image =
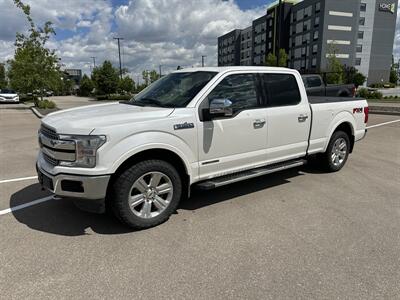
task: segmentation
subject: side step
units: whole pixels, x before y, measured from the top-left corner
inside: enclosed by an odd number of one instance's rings
[[[212,189],[240,181],[252,178],[257,177],[276,172],[292,168],[301,166],[306,164],[307,162],[304,158],[299,160],[293,160],[274,164],[245,171],[240,172],[227,175],[215,178],[201,182],[195,185],[197,189],[203,190],[207,190]]]

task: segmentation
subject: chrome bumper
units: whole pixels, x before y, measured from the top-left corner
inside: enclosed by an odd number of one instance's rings
[[[107,186],[111,176],[110,175],[94,176],[85,176],[66,174],[51,175],[43,170],[38,165],[36,166],[39,181],[43,187],[58,196],[72,198],[95,200],[102,199],[106,197]]]

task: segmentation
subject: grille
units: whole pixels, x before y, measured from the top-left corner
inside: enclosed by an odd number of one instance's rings
[[[42,134],[48,138],[56,140],[60,139],[59,138],[58,134],[53,130],[43,125],[42,125],[40,130]]]
[[[53,166],[57,166],[59,163],[59,161],[53,158],[52,158],[46,154],[44,152],[43,155],[44,160]]]

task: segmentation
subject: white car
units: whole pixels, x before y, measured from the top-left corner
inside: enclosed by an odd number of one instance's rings
[[[102,212],[109,206],[121,221],[134,228],[147,228],[162,223],[175,211],[181,198],[189,196],[191,187],[210,189],[286,169],[304,165],[311,156],[317,156],[322,167],[329,172],[339,171],[345,164],[356,142],[365,137],[368,117],[368,106],[366,100],[353,98],[308,97],[300,75],[296,70],[265,67],[228,67],[224,68],[196,68],[176,71],[158,80],[130,101],[97,105],[60,111],[43,118],[39,134],[40,150],[37,161],[38,177],[43,186],[58,196],[72,198],[78,206],[87,210]]]
[[[10,89],[1,89],[0,92],[0,102],[5,102],[9,103],[11,102],[15,103],[19,103],[19,97],[17,93],[14,90]]]

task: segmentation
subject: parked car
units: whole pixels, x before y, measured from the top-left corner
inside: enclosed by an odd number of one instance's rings
[[[325,84],[321,76],[316,74],[310,74],[306,75],[301,75],[306,89],[307,95],[312,96],[328,96],[349,97],[355,97],[356,93],[356,88],[354,84]]]
[[[11,103],[9,102],[15,103],[19,103],[19,96],[16,91],[6,88],[0,90],[0,102],[6,102]]]
[[[147,228],[162,223],[176,210],[180,199],[190,195],[191,187],[210,189],[271,173],[304,165],[310,157],[316,155],[321,165],[329,172],[339,171],[345,164],[356,142],[366,135],[366,124],[368,120],[368,105],[365,99],[326,97],[308,97],[301,76],[296,70],[265,67],[229,67],[225,68],[198,68],[179,70],[163,77],[129,101],[97,105],[56,112],[43,118],[39,134],[40,150],[37,162],[38,177],[43,186],[58,196],[72,198],[79,207],[103,213],[107,204],[122,222],[134,228]]]

